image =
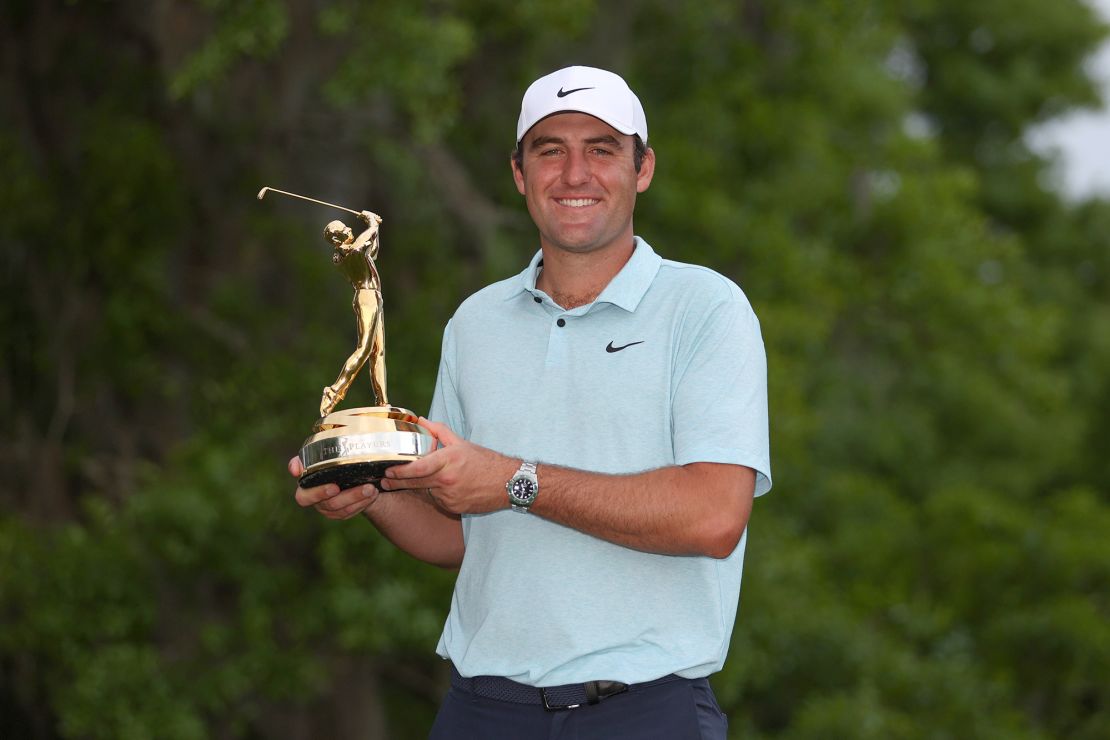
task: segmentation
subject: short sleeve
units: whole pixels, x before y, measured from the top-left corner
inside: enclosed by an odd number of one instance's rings
[[[677,349],[672,388],[673,441],[675,461],[680,465],[696,462],[716,462],[744,465],[757,471],[755,495],[761,495],[772,488],[769,453],[766,355],[757,318],[746,299],[741,295],[714,305],[683,330]]]
[[[441,349],[441,355],[433,398],[428,418],[433,421],[446,424],[457,434],[465,438],[470,434],[467,426],[455,379],[456,353],[452,322],[449,321],[444,331]]]

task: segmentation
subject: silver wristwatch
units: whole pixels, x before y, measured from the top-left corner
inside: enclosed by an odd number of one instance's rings
[[[539,489],[539,482],[536,474],[537,468],[536,463],[528,462],[523,462],[518,470],[506,484],[509,500],[513,510],[520,512],[527,512],[535,500]]]

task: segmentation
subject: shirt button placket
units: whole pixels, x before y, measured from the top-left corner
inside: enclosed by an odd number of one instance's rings
[[[567,360],[569,335],[560,330],[568,324],[564,317],[559,317],[554,321],[555,327],[549,334],[548,351],[546,363],[549,367],[554,366],[564,366]]]

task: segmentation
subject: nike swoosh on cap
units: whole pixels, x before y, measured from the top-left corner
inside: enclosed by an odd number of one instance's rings
[[[613,353],[618,352],[626,348],[639,344],[644,343],[645,340],[639,340],[641,341],[632,342],[622,346],[618,347],[614,347],[611,340],[606,347],[606,351],[609,353]]]
[[[573,93],[584,90],[595,89],[592,87],[583,87],[579,88],[576,88],[564,91],[561,87],[557,93],[557,97],[562,98],[567,96]]]

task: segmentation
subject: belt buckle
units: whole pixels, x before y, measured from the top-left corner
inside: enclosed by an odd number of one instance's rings
[[[596,705],[602,700],[611,696],[628,691],[628,685],[615,681],[590,681],[582,685],[587,698],[587,704]],[[544,709],[550,711],[580,708],[581,703],[556,705],[552,703],[548,696],[546,688],[542,687],[540,689]]]
[[[541,686],[540,690],[544,709],[548,711],[554,711],[577,708],[581,706],[581,703],[571,704],[552,704],[548,696],[547,689]]]

